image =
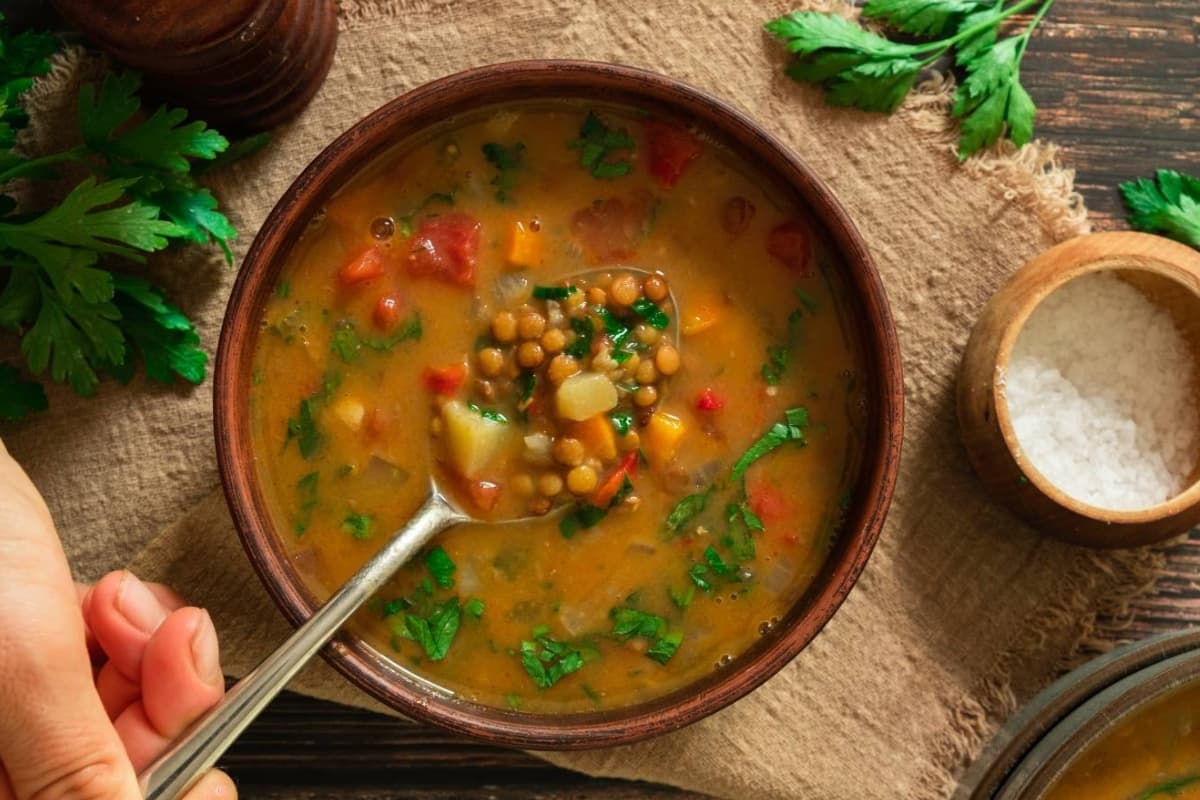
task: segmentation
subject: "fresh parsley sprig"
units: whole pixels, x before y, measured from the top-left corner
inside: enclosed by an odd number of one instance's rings
[[[197,384],[205,377],[207,359],[191,321],[150,282],[109,268],[114,261],[144,262],[145,256],[177,241],[216,242],[232,262],[229,244],[237,232],[218,208],[216,198],[191,177],[195,161],[211,161],[230,147],[226,139],[201,121],[188,121],[186,110],[164,107],[144,115],[136,93],[141,80],[133,73],[109,74],[99,83],[82,86],[79,98],[80,144],[52,153],[32,155],[13,149],[19,132],[29,121],[21,101],[36,77],[45,74],[59,43],[49,34],[28,32],[13,35],[0,23],[0,329],[19,335],[25,366],[32,376],[46,374],[84,396],[93,395],[104,373],[128,383],[139,357],[149,378],[166,383],[178,378]],[[0,419],[19,419],[48,405],[42,385],[26,379],[14,364],[0,365]],[[59,182],[66,178],[76,181],[57,204],[47,207],[28,200],[45,194],[26,191],[19,202],[12,190],[15,180]]]
[[[1128,221],[1134,229],[1163,234],[1200,250],[1200,179],[1171,170],[1159,169],[1154,180],[1143,178],[1121,184],[1120,189],[1129,212]]]
[[[792,12],[767,23],[766,30],[785,43],[793,59],[786,72],[795,80],[823,85],[830,104],[884,112],[896,110],[922,71],[950,53],[965,75],[956,92],[952,115],[963,121],[958,152],[964,158],[987,147],[1006,134],[1019,146],[1031,140],[1036,107],[1020,82],[1019,65],[1032,33],[1055,0],[868,0],[862,16],[882,22],[898,32],[914,37],[936,37],[926,41],[898,42],[866,30],[855,23],[837,15],[814,12]],[[1032,20],[1018,33],[1000,40],[999,33],[1002,24],[1014,15],[1033,10]]]

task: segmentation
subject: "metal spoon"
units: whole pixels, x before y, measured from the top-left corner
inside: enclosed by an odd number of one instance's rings
[[[220,757],[297,673],[386,582],[434,536],[460,523],[481,522],[453,504],[432,479],[429,497],[405,526],[393,534],[388,543],[280,646],[225,694],[222,700],[188,728],[166,752],[139,775],[139,785],[146,799],[171,800],[185,793]],[[664,301],[673,320],[677,320],[674,293]],[[611,270],[649,276],[654,272],[624,267]],[[529,521],[536,518],[526,517],[502,521],[508,523]],[[599,271],[577,274],[574,279],[596,275]],[[675,344],[678,349],[678,324],[674,325]]]

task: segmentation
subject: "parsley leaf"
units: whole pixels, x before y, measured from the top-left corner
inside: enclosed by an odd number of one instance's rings
[[[403,615],[403,627],[393,626],[397,635],[414,641],[421,646],[429,658],[434,661],[442,660],[448,652],[457,634],[461,620],[461,611],[458,597],[454,596],[439,604],[435,604],[427,616],[421,616],[410,611]]]
[[[353,512],[349,512],[344,518],[341,526],[343,531],[350,534],[355,540],[364,540],[370,538],[373,532],[373,519],[370,515]]]
[[[882,20],[905,34],[936,39],[898,43],[866,30],[839,15],[814,12],[789,13],[765,24],[766,30],[784,43],[793,57],[786,73],[795,80],[823,85],[829,104],[890,113],[899,106],[922,71],[952,51],[957,65],[967,74],[958,89],[952,115],[963,120],[959,150],[964,158],[1007,135],[1019,146],[1031,140],[1036,108],[1019,80],[1019,64],[1033,32],[1054,1],[1048,0],[869,0],[862,13],[868,18]],[[1022,32],[998,41],[999,28],[1006,19],[1037,6],[1031,21]]]
[[[481,618],[485,610],[485,604],[483,600],[478,598],[470,598],[463,606],[463,611],[476,620]]]
[[[308,459],[312,457],[320,446],[323,440],[323,436],[316,425],[314,410],[314,405],[318,402],[318,398],[313,397],[300,400],[297,417],[287,419],[287,428],[285,442],[285,447],[292,439],[296,439],[300,454],[303,458]]]
[[[1120,189],[1129,213],[1129,225],[1138,230],[1163,234],[1200,250],[1200,179],[1171,170],[1159,169],[1154,180],[1143,178],[1121,184]]]
[[[15,421],[21,420],[30,413],[45,410],[48,404],[43,388],[39,383],[22,380],[19,369],[9,364],[0,363],[0,419]]]
[[[682,640],[682,632],[662,633],[667,627],[667,620],[662,617],[644,612],[630,607],[617,607],[610,610],[610,618],[613,624],[611,635],[620,641],[626,641],[633,638],[643,638],[651,641],[651,645],[645,655],[661,664],[665,664],[674,654]]]
[[[296,486],[299,503],[299,513],[293,524],[294,530],[297,536],[302,536],[307,530],[311,523],[312,511],[316,508],[318,501],[318,492],[319,472],[314,471],[305,475],[297,482]]]
[[[572,294],[578,291],[577,287],[573,286],[551,286],[535,285],[532,290],[532,297],[535,299],[560,301],[566,299]]]
[[[776,423],[740,457],[731,470],[730,477],[734,480],[740,480],[750,465],[788,441],[796,442],[801,445],[805,444],[804,430],[809,426],[807,410],[802,407],[785,410],[785,422]]]
[[[647,657],[661,664],[665,665],[674,655],[683,639],[683,632],[677,631],[667,634],[657,639],[646,652]]]
[[[493,142],[489,142],[482,145],[482,152],[486,159],[497,168],[497,175],[491,182],[496,188],[495,197],[498,202],[503,203],[508,202],[516,181],[516,170],[523,166],[524,143],[518,142],[508,147]]]
[[[618,154],[634,151],[635,143],[631,135],[624,129],[615,131],[608,128],[593,111],[589,111],[581,127],[578,138],[569,143],[569,147],[580,151],[580,165],[588,170],[593,177],[600,179],[610,179],[628,175],[632,169],[632,161],[627,158],[623,159],[615,158]]]
[[[564,349],[564,353],[578,359],[587,356],[590,352],[595,331],[595,327],[590,317],[585,316],[581,318],[571,318],[572,328],[576,334],[576,339]]]
[[[198,385],[204,379],[208,357],[204,350],[200,348],[200,338],[191,322],[180,310],[166,301],[158,289],[142,279],[113,273],[114,303],[120,313],[120,323],[129,346],[141,356],[147,376],[162,383],[169,383],[176,377]],[[126,355],[119,370],[110,368],[120,379],[127,381],[132,378],[134,360]]]
[[[564,677],[579,670],[584,664],[583,653],[577,648],[550,637],[546,628],[542,626],[533,630],[533,641],[522,641],[520,648],[521,664],[538,687],[544,689],[551,687]]]
[[[442,588],[451,588],[454,584],[453,574],[456,570],[456,565],[442,546],[438,545],[429,550],[425,558],[425,564],[438,586]]]
[[[632,428],[633,422],[633,417],[632,412],[625,410],[615,410],[610,415],[610,419],[617,434],[624,436],[629,433]]]
[[[644,297],[639,297],[631,306],[632,310],[645,319],[647,323],[656,329],[662,330],[669,326],[670,322],[669,316],[654,302]]]
[[[348,364],[353,363],[364,348],[380,353],[389,352],[400,343],[411,340],[418,341],[423,337],[423,326],[419,312],[414,311],[410,317],[392,333],[384,337],[375,337],[361,336],[352,320],[344,319],[337,323],[330,341],[331,350],[340,357],[343,362]]]
[[[668,515],[664,523],[665,532],[673,534],[678,532],[687,522],[704,511],[708,500],[714,490],[714,486],[710,486],[702,492],[689,495],[683,498],[676,504]]]

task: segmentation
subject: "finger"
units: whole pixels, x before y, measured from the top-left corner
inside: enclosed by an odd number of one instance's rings
[[[0,754],[12,792],[17,797],[137,797],[136,778],[95,689],[81,610],[73,580],[47,508],[26,474],[0,447],[0,676]]]
[[[184,794],[182,800],[236,800],[237,796],[236,786],[228,775],[220,770],[214,769],[205,774],[194,787]]]
[[[115,720],[127,708],[141,697],[141,688],[139,683],[124,676],[112,662],[103,665],[96,673],[96,689],[109,720]]]
[[[151,637],[170,612],[148,586],[127,570],[107,574],[94,586],[85,603],[86,622],[108,659],[125,677],[136,683],[140,678],[143,654]]]
[[[147,646],[142,667],[141,700],[131,705],[113,722],[137,771],[141,770],[159,756],[184,729],[219,700],[223,694],[224,683],[220,668],[216,632],[206,612],[196,608],[184,608],[173,613],[156,632]]]

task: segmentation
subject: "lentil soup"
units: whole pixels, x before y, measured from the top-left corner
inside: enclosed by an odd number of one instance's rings
[[[256,461],[275,528],[304,577],[322,598],[352,575],[421,504],[433,478],[470,515],[507,524],[468,524],[441,534],[352,624],[399,666],[467,700],[532,713],[571,713],[626,706],[662,696],[712,673],[756,643],[799,601],[829,552],[859,460],[865,405],[858,393],[857,345],[843,323],[829,250],[803,210],[721,147],[676,122],[604,104],[544,101],[473,111],[399,144],[341,190],[294,248],[263,318],[254,360],[249,414]]]

